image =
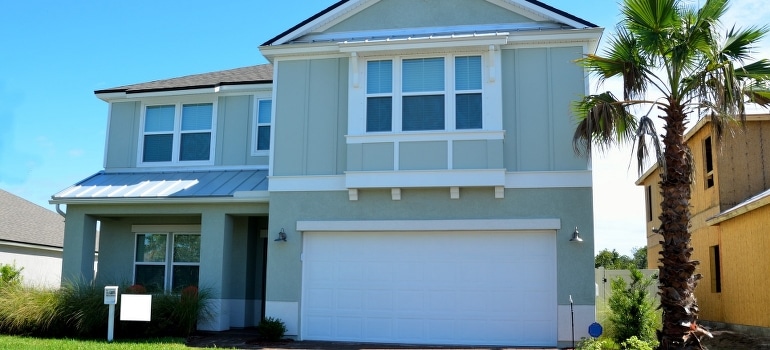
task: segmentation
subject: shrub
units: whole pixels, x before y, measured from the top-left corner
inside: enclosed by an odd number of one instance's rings
[[[0,264],[0,288],[7,286],[15,286],[20,285],[22,281],[22,277],[21,272],[24,268],[17,268],[15,264]]]
[[[631,268],[631,282],[629,286],[620,276],[611,282],[612,295],[607,302],[611,311],[609,318],[611,325],[610,337],[617,343],[621,343],[634,336],[643,342],[654,342],[656,338],[655,332],[659,318],[653,306],[654,302],[647,291],[653,280],[649,278],[645,278],[639,269]]]
[[[604,338],[582,338],[580,342],[576,346],[575,350],[611,350],[618,349],[617,345],[610,339]]]
[[[46,337],[100,338],[106,336],[109,309],[103,302],[104,286],[81,282],[66,284],[57,290],[24,287],[19,285],[0,289],[0,333]],[[153,294],[151,322],[119,322],[119,313],[116,313],[116,335],[128,337],[187,336],[194,330],[198,319],[207,319],[210,315],[206,305],[210,296],[207,291],[189,287],[180,294]],[[120,288],[125,291],[128,287]]]
[[[645,341],[640,339],[635,336],[632,336],[621,343],[621,348],[625,350],[652,350],[657,348],[658,342],[656,341]]]
[[[284,322],[277,318],[270,317],[266,317],[258,324],[257,329],[258,332],[264,340],[272,341],[276,341],[281,340],[284,336],[286,332],[286,328]]]

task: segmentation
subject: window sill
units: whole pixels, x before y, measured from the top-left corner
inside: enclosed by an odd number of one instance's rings
[[[500,140],[504,139],[505,131],[499,130],[495,131],[481,130],[443,131],[412,132],[394,132],[372,133],[361,135],[346,135],[347,143],[352,144],[368,143],[391,142],[426,141],[467,140]]]

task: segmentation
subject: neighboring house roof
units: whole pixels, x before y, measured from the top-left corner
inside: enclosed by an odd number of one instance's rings
[[[253,196],[254,192],[261,191],[267,194],[268,184],[268,170],[221,170],[219,171],[142,172],[110,173],[100,172],[52,196],[52,202],[70,202],[74,200],[91,200],[98,199],[109,200],[172,198],[184,199],[216,197],[242,197]]]
[[[267,83],[272,83],[273,75],[273,66],[269,64],[258,65],[233,69],[186,76],[143,83],[128,85],[95,91],[95,94],[114,93],[124,93],[128,94],[178,90],[183,90],[203,88],[214,88],[227,85],[237,85]]]
[[[3,190],[0,190],[0,241],[59,248],[63,247],[64,223],[64,218],[56,213]]]
[[[770,189],[758,194],[740,203],[735,206],[724,211],[706,220],[707,224],[714,225],[727,220],[764,206],[770,204]]]
[[[300,29],[310,24],[346,4],[356,2],[362,0],[341,0],[290,28],[262,44],[262,46],[267,46],[282,42],[287,37],[291,39],[298,36],[301,36]],[[536,0],[508,0],[513,3],[524,3],[533,5],[541,9],[543,12],[552,14],[555,17],[561,17],[573,21],[590,28],[598,28],[597,25],[573,15]]]

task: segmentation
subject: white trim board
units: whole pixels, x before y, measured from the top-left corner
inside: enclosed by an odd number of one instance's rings
[[[297,221],[296,231],[312,231],[316,232],[323,231],[331,232],[348,231],[472,231],[486,231],[495,230],[499,231],[518,230],[561,230],[561,220],[556,218],[550,219],[490,219],[468,220],[383,220],[361,221]]]

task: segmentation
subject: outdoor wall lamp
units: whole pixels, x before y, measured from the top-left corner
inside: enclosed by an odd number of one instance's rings
[[[278,234],[278,238],[274,240],[277,241],[281,241],[286,242],[287,240],[287,236],[283,228],[282,228]]]
[[[583,239],[579,236],[579,232],[577,226],[576,226],[574,231],[572,235],[572,238],[568,241],[573,242],[579,242],[577,243],[583,242]]]

